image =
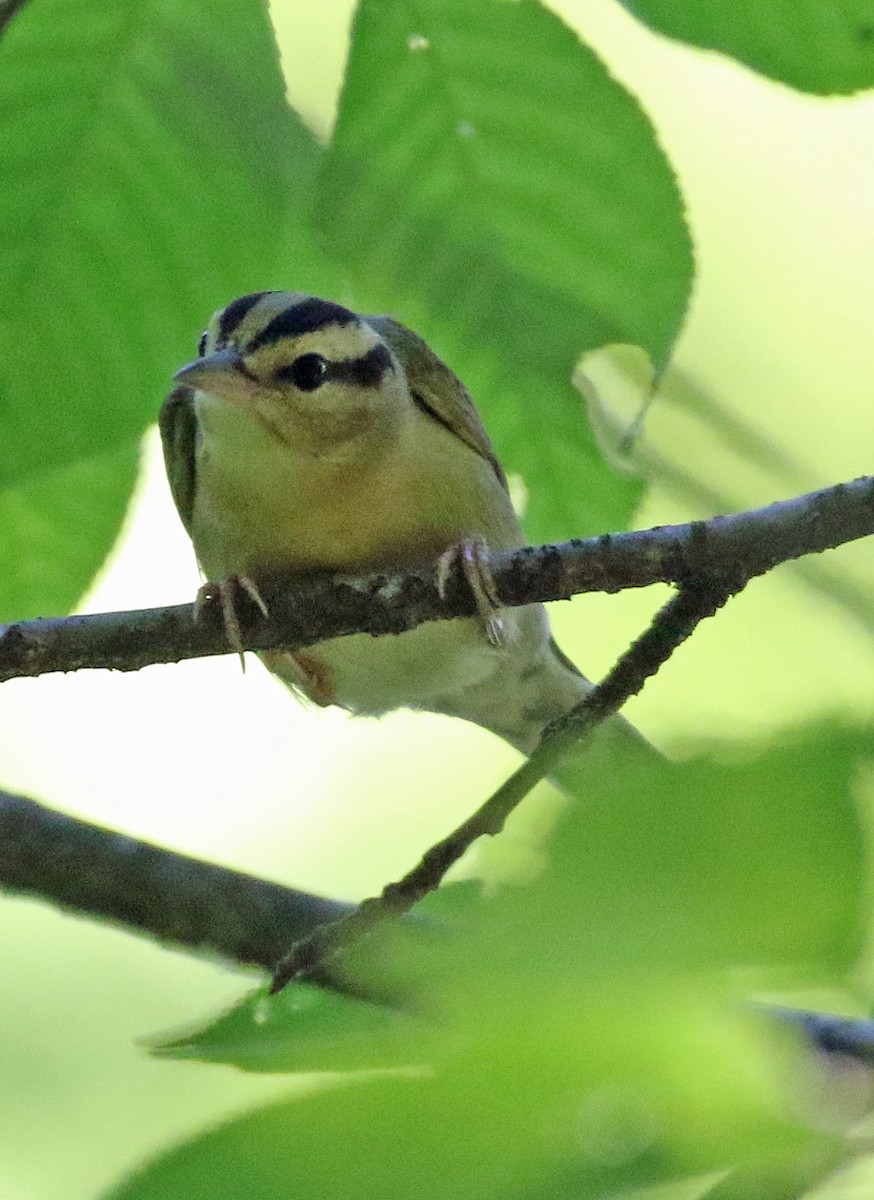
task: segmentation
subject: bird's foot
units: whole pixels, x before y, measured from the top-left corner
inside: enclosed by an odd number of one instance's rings
[[[222,622],[229,645],[239,656],[243,672],[245,672],[245,662],[239,614],[240,595],[244,594],[259,609],[263,616],[269,616],[268,608],[253,580],[246,575],[230,574],[218,582],[208,581],[199,588],[194,606],[195,620],[200,620],[206,611],[219,604]]]
[[[501,606],[489,560],[488,548],[483,538],[467,538],[445,551],[438,560],[436,585],[441,598],[445,598],[448,581],[456,560],[475,599],[478,614],[484,625],[489,642],[496,647],[504,645],[507,640],[504,623],[500,615]]]

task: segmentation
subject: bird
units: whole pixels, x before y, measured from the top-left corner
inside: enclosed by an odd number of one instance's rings
[[[427,623],[394,637],[351,634],[322,642],[305,652],[262,652],[264,665],[291,688],[319,705],[338,705],[353,714],[376,716],[400,708],[450,715],[486,728],[528,756],[538,744],[545,727],[579,704],[593,686],[556,644],[542,604],[501,609],[488,566],[489,551],[511,551],[526,544],[501,465],[465,385],[418,334],[387,315],[360,315],[339,303],[294,291],[273,290],[239,296],[214,314],[199,342],[197,358],[177,371],[158,418],[170,490],[208,584],[199,597],[219,589],[232,642],[240,591],[267,610],[260,593],[263,582],[279,579],[290,584],[317,573],[403,572],[437,562],[441,582],[457,559],[476,594],[479,616]],[[606,736],[636,743],[644,741],[621,717],[612,717],[605,727]]]

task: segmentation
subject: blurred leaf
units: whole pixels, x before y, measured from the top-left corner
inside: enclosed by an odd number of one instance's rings
[[[311,1096],[304,1103],[293,1101],[272,1105],[182,1146],[109,1195],[114,1200],[240,1198],[264,1200],[317,1197],[321,1200],[426,1197],[430,1200],[510,1194],[518,1188],[523,1157],[519,1150],[531,1139],[514,1135],[529,1132],[491,1122],[487,1133],[481,1120],[467,1121],[467,1129],[459,1128],[459,1108],[445,1082],[419,1079],[377,1079]],[[507,1191],[493,1191],[489,1176],[501,1179]]]
[[[404,973],[415,1002],[406,1018],[302,988],[262,1009],[256,997],[194,1037],[163,1050],[266,1070],[294,1064],[309,1069],[408,1065],[414,1076],[376,1079],[264,1110],[181,1147],[116,1194],[131,1200],[155,1196],[272,1196],[290,1184],[295,1197],[408,1197],[599,1196],[735,1166],[783,1195],[805,1163],[828,1163],[832,1142],[790,1114],[784,1092],[803,1052],[792,1031],[745,1005],[751,990],[838,977],[860,945],[864,923],[862,838],[850,789],[857,762],[874,747],[870,733],[817,728],[783,736],[779,744],[732,764],[699,759],[679,766],[631,756],[593,779],[559,824],[548,864],[532,884],[506,888],[485,902],[472,890],[448,898],[445,928],[399,929],[358,945],[349,967],[362,988],[389,968]]]
[[[628,1023],[628,1012],[602,1022],[594,1055],[589,1024],[593,998],[564,996],[559,1007],[527,1006],[511,991],[505,1004],[485,1012],[474,1007],[468,1037],[457,1038],[434,1072],[364,1078],[257,1111],[181,1145],[108,1195],[114,1200],[180,1200],[293,1197],[299,1200],[406,1200],[415,1195],[435,1200],[497,1200],[507,1196],[552,1194],[537,1184],[572,1171],[579,1200],[726,1164],[726,1156],[808,1151],[819,1139],[775,1116],[777,1092],[748,1066],[757,1048],[739,1018],[720,1021],[702,1010],[691,1027],[688,1011],[664,1013],[655,1025],[645,1005],[640,1024]],[[640,1072],[641,1060],[647,1064],[645,1081],[628,1074],[633,1061]]]
[[[139,444],[120,445],[110,453],[72,463],[66,467],[29,478],[26,482],[0,490],[0,620],[17,620],[66,612],[75,605],[114,543],[136,478],[139,459]]]
[[[620,0],[629,11],[660,33],[735,57],[757,71],[802,90],[823,94],[848,93],[874,86],[874,0],[734,0],[729,5],[722,0],[698,0],[690,5],[687,0]]]
[[[454,1051],[460,1038],[479,1042],[494,1023],[570,1001],[575,1014],[594,1004],[589,1021],[603,1024],[596,996],[606,991],[615,1012],[632,1005],[639,1028],[664,1019],[657,996],[664,990],[678,1008],[713,994],[713,972],[743,970],[742,994],[726,981],[720,985],[733,1004],[751,992],[783,986],[787,969],[801,982],[831,978],[846,969],[859,949],[865,928],[863,843],[851,786],[859,757],[874,747],[870,735],[815,729],[783,738],[756,756],[728,766],[702,758],[683,765],[612,754],[609,770],[592,770],[585,756],[563,764],[559,782],[576,798],[555,832],[547,866],[529,886],[508,887],[486,902],[475,888],[446,887],[416,910],[430,915],[423,924],[388,926],[358,945],[344,961],[358,994],[407,996],[409,1007],[392,1011],[300,984],[273,998],[257,993],[203,1028],[151,1044],[160,1055],[231,1063],[252,1071],[333,1070],[420,1064]]]
[[[523,904],[529,921],[542,905],[541,934],[532,950],[543,969],[568,973],[570,955],[583,976],[622,969],[628,963],[662,972],[739,966],[832,973],[846,968],[860,948],[866,917],[864,905],[865,860],[861,826],[852,788],[859,759],[874,748],[869,732],[848,732],[826,726],[784,733],[776,743],[724,764],[704,757],[684,763],[652,762],[633,755],[616,759],[594,787],[584,752],[576,765],[571,754],[554,773],[564,789],[578,798],[557,833],[549,866],[524,899],[519,895],[502,906],[504,920],[515,921]]]
[[[470,386],[507,468],[522,475],[532,495],[527,530],[534,539],[578,535],[625,523],[639,495],[639,485],[610,471],[597,451],[569,376],[580,352],[605,342],[631,341],[644,347],[663,366],[687,304],[691,273],[690,249],[674,177],[640,108],[558,18],[530,0],[496,0],[382,4],[364,0],[358,11],[338,124],[322,177],[318,220],[351,271],[368,308],[380,303],[425,335]]]

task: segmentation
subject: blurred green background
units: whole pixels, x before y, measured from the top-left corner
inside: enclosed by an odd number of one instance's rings
[[[874,226],[874,97],[820,100],[768,81],[720,56],[683,47],[646,30],[611,0],[579,0],[551,6],[593,46],[649,113],[680,180],[698,260],[694,298],[662,396],[650,411],[640,455],[662,465],[635,518],[640,527],[756,505],[870,471]],[[352,723],[338,713],[303,710],[254,661],[244,677],[232,657],[111,677],[95,674],[8,683],[0,694],[2,784],[85,816],[196,854],[336,896],[356,897],[378,889],[473,808],[515,761],[511,752],[480,731],[419,714]],[[257,1099],[287,1093],[288,1082],[146,1058],[135,1039],[174,1026],[236,998],[246,978],[22,901],[5,899],[0,907],[5,965],[0,990],[7,1031],[0,1041],[0,1197],[15,1200],[85,1200],[155,1149]],[[694,637],[627,713],[660,746],[681,754],[702,740],[770,730],[824,712],[869,718],[874,697],[874,659],[867,602],[874,576],[866,543],[836,551],[813,580],[788,567],[755,584]],[[148,435],[138,493],[116,552],[85,602],[85,609],[134,608],[186,600],[198,585],[191,551],[166,489],[154,434]],[[291,102],[320,137],[328,136],[341,79],[352,3],[336,0],[315,5],[278,0],[273,10]],[[596,678],[644,624],[659,598],[653,593],[629,593],[553,606],[562,647]],[[523,811],[506,838],[522,837]],[[636,400],[615,398],[627,416]]]

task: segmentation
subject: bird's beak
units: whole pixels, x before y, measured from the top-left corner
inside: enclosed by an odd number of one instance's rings
[[[216,351],[181,368],[174,376],[174,382],[187,387],[192,387],[230,401],[244,401],[251,396],[255,382],[245,369],[242,359],[236,349],[227,348]]]

